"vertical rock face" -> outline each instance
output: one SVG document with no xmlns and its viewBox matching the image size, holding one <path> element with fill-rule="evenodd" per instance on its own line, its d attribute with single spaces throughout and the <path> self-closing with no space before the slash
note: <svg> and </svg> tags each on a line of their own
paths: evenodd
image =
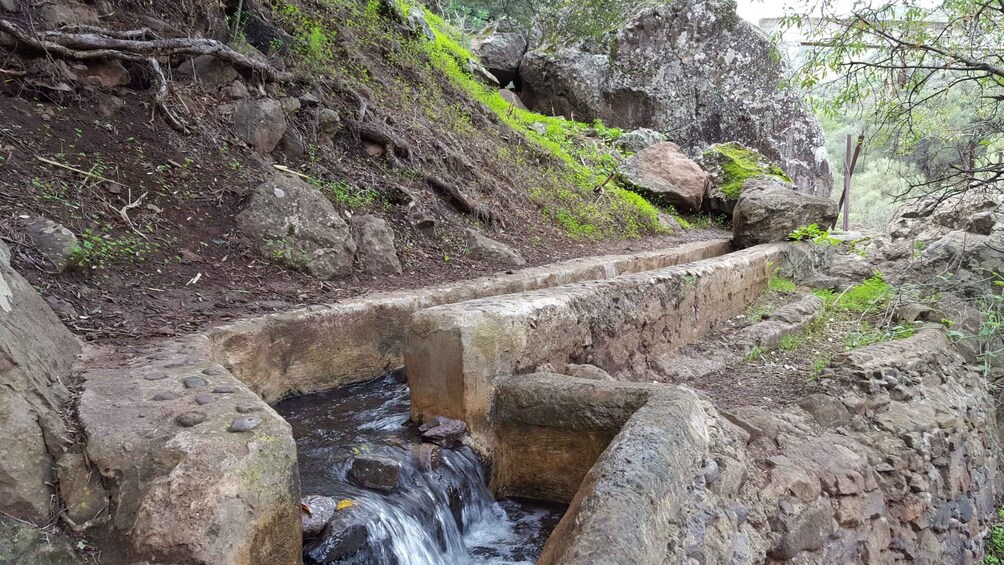
<svg viewBox="0 0 1004 565">
<path fill-rule="evenodd" d="M 829 194 L 832 181 L 819 124 L 796 92 L 781 86 L 789 70 L 763 31 L 737 17 L 734 2 L 723 0 L 683 0 L 670 6 L 647 9 L 596 48 L 563 47 L 553 51 L 541 49 L 526 54 L 521 67 L 525 101 L 532 110 L 589 120 L 598 118 L 614 126 L 626 128 L 647 127 L 667 133 L 671 140 L 691 151 L 717 142 L 738 141 L 755 148 L 783 167 L 802 191 L 824 196 Z"/>
<path fill-rule="evenodd" d="M 0 445 L 0 511 L 18 518 L 44 524 L 50 520 L 50 504 L 54 481 L 53 458 L 58 455 L 59 446 L 54 441 L 46 442 L 46 438 L 57 438 L 65 434 L 56 412 L 68 399 L 68 393 L 60 379 L 68 374 L 73 360 L 80 348 L 77 342 L 28 282 L 9 266 L 9 250 L 0 243 L 0 430 L 4 431 L 5 439 Z"/>
</svg>

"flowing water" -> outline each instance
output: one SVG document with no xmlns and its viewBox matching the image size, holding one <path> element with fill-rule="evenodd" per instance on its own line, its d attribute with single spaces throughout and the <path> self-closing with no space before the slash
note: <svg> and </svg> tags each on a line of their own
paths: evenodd
<svg viewBox="0 0 1004 565">
<path fill-rule="evenodd" d="M 365 560 L 347 562 L 385 565 L 493 565 L 534 563 L 565 508 L 520 500 L 495 501 L 486 486 L 485 469 L 472 451 L 465 447 L 441 450 L 442 463 L 432 471 L 419 469 L 413 451 L 421 441 L 417 428 L 408 422 L 409 388 L 398 375 L 391 374 L 366 383 L 344 387 L 330 392 L 292 398 L 279 403 L 275 408 L 291 425 L 297 441 L 302 493 L 328 496 L 337 500 L 350 500 L 364 517 L 368 537 Z M 392 458 L 402 463 L 398 488 L 389 494 L 357 487 L 345 479 L 353 456 L 364 453 Z"/>
</svg>

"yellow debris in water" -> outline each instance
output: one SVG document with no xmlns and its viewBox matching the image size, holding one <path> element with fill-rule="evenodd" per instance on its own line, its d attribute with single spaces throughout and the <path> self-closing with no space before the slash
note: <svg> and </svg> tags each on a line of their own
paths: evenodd
<svg viewBox="0 0 1004 565">
<path fill-rule="evenodd" d="M 336 511 L 340 511 L 353 506 L 355 504 L 350 500 L 344 499 L 337 502 Z"/>
</svg>

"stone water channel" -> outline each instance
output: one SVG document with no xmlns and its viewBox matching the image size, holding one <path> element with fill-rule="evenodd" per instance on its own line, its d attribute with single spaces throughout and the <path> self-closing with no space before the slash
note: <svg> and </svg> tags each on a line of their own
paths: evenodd
<svg viewBox="0 0 1004 565">
<path fill-rule="evenodd" d="M 460 445 L 444 449 L 422 441 L 421 432 L 409 420 L 409 390 L 400 371 L 363 383 L 341 387 L 332 391 L 289 398 L 274 407 L 290 423 L 297 445 L 302 494 L 326 496 L 333 501 L 351 501 L 351 506 L 338 511 L 326 530 L 313 538 L 305 531 L 305 563 L 432 565 L 485 564 L 534 564 L 566 506 L 519 499 L 495 500 L 487 486 L 486 468 L 470 448 Z M 366 468 L 362 463 L 374 461 L 382 465 Z M 359 477 L 353 462 L 365 473 Z"/>
</svg>

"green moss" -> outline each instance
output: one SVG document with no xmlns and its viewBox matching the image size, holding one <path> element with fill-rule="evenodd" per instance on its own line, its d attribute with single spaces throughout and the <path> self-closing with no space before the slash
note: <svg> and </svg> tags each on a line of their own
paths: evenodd
<svg viewBox="0 0 1004 565">
<path fill-rule="evenodd" d="M 713 145 L 704 154 L 705 160 L 711 163 L 717 163 L 721 170 L 721 190 L 729 199 L 738 199 L 745 183 L 749 179 L 764 176 L 772 176 L 789 183 L 793 182 L 783 169 L 770 162 L 756 150 L 745 147 L 738 143 L 729 143 Z"/>
<path fill-rule="evenodd" d="M 790 294 L 796 292 L 796 286 L 793 281 L 777 276 L 772 276 L 768 282 L 768 289 L 771 291 L 786 294 Z"/>
<path fill-rule="evenodd" d="M 837 308 L 852 312 L 863 313 L 885 307 L 892 295 L 889 285 L 885 282 L 880 274 L 876 273 L 873 277 L 866 279 L 859 284 L 850 288 L 840 295 L 835 296 L 833 305 Z"/>
</svg>

